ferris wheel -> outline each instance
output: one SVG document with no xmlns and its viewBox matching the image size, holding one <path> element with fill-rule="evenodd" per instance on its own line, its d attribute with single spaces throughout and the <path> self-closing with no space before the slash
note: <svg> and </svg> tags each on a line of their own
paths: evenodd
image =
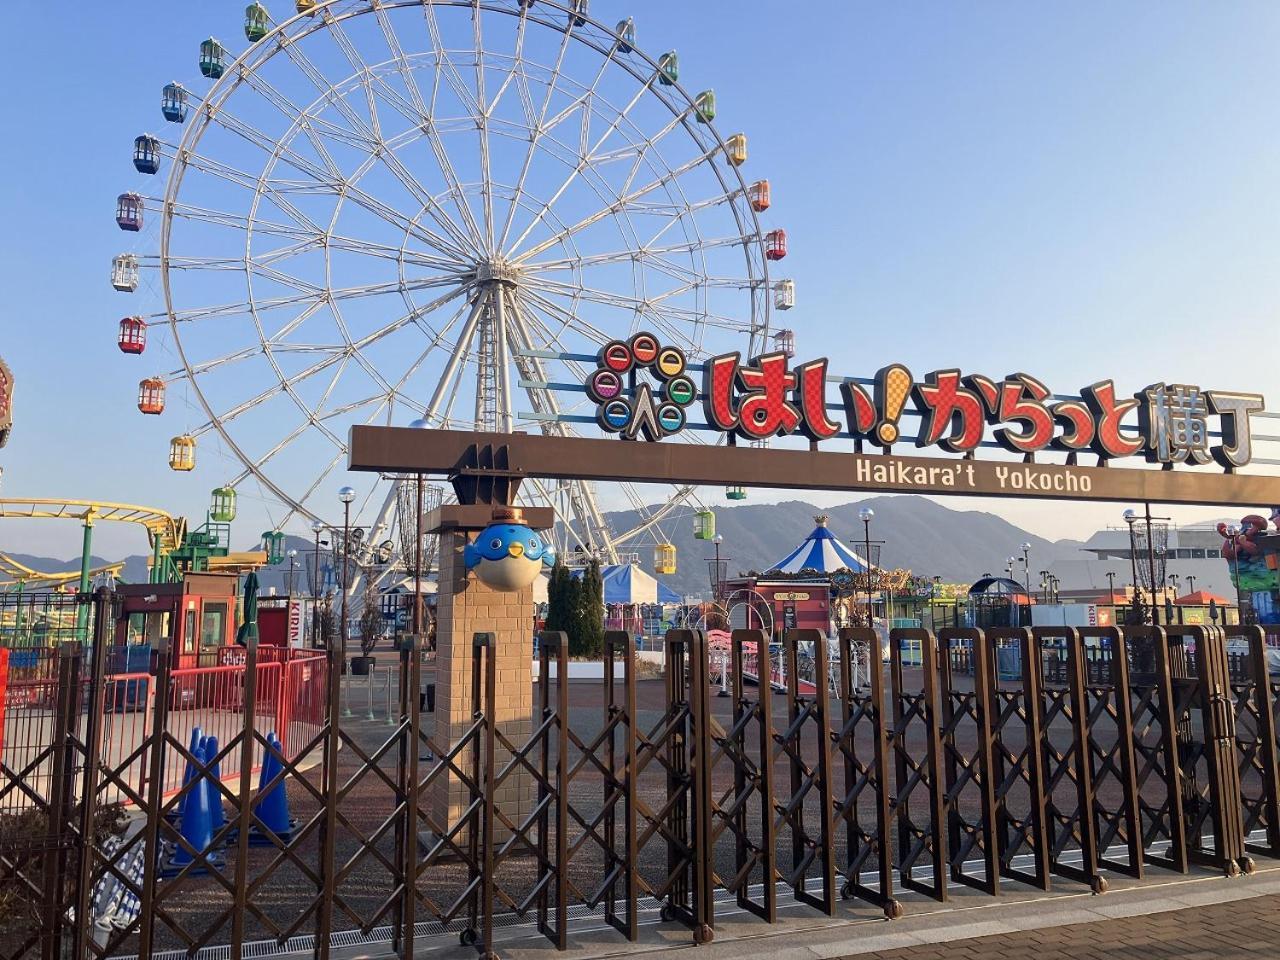
<svg viewBox="0 0 1280 960">
<path fill-rule="evenodd" d="M 769 282 L 768 263 L 786 256 L 786 233 L 762 228 L 757 215 L 770 207 L 769 181 L 745 179 L 747 136 L 718 134 L 714 91 L 688 92 L 675 50 L 653 59 L 640 51 L 632 18 L 609 28 L 591 18 L 586 0 L 299 0 L 282 20 L 255 2 L 244 13 L 245 48 L 239 54 L 212 37 L 199 44 L 199 80 L 165 85 L 160 108 L 170 135 L 138 135 L 132 160 L 142 183 L 117 198 L 117 223 L 141 242 L 112 262 L 115 289 L 156 298 L 156 308 L 121 320 L 118 343 L 124 353 L 172 356 L 174 367 L 141 380 L 138 407 L 157 415 L 180 389 L 189 418 L 170 444 L 170 467 L 189 472 L 207 445 L 231 463 L 230 487 L 253 488 L 283 506 L 277 527 L 305 518 L 326 521 L 336 509 L 331 488 L 344 471 L 348 428 L 354 424 L 420 425 L 482 431 L 595 432 L 585 383 L 602 345 L 648 329 L 695 361 L 726 350 L 760 353 L 770 334 L 770 310 L 795 302 L 791 281 Z M 694 489 L 600 491 L 582 482 L 528 483 L 521 495 L 557 508 L 561 549 L 580 546 L 613 560 L 627 545 L 650 539 Z M 375 544 L 390 534 L 399 501 L 396 478 L 365 478 L 355 505 Z M 636 520 L 615 531 L 604 516 L 608 507 L 634 507 Z"/>
</svg>

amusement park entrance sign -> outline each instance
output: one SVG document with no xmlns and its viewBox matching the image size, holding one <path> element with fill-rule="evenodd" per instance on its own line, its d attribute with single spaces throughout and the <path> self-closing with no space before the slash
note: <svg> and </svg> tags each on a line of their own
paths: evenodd
<svg viewBox="0 0 1280 960">
<path fill-rule="evenodd" d="M 1159 382 L 1125 398 L 1109 379 L 1089 385 L 1077 396 L 1054 395 L 1040 380 L 1022 372 L 997 380 L 956 370 L 933 371 L 917 381 L 904 366 L 891 364 L 869 379 L 830 377 L 826 358 L 793 365 L 785 352 L 769 353 L 744 363 L 735 352 L 692 366 L 678 349 L 664 346 L 650 333 L 604 346 L 596 357 L 565 357 L 597 364 L 582 386 L 556 385 L 560 391 L 586 393 L 596 415 L 521 416 L 541 421 L 594 422 L 603 431 L 633 442 L 555 435 L 499 434 L 357 426 L 352 429 L 349 460 L 351 469 L 473 475 L 763 487 L 1223 505 L 1280 503 L 1280 477 L 1236 472 L 1255 459 L 1254 442 L 1275 439 L 1251 434 L 1252 419 L 1267 416 L 1262 395 Z M 723 434 L 728 445 L 658 442 L 689 429 Z M 895 443 L 937 448 L 961 458 L 893 455 Z M 808 449 L 762 446 L 765 441 L 797 434 L 808 439 Z M 1111 461 L 1140 456 L 1164 469 L 1115 469 Z M 978 449 L 995 447 L 1021 456 L 1021 460 L 978 460 Z M 820 442 L 851 439 L 854 452 L 820 451 Z M 688 413 L 700 398 L 705 423 L 690 422 Z M 1064 463 L 1036 462 L 1042 451 L 1063 454 Z M 906 418 L 919 419 L 914 435 L 902 426 Z M 1095 456 L 1097 465 L 1080 465 L 1080 454 Z M 838 403 L 828 397 L 828 384 L 835 384 Z"/>
</svg>

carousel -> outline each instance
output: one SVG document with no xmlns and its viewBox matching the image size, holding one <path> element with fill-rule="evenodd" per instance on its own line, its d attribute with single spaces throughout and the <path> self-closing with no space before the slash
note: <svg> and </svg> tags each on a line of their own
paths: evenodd
<svg viewBox="0 0 1280 960">
<path fill-rule="evenodd" d="M 867 576 L 878 568 L 839 539 L 828 527 L 829 516 L 817 515 L 813 529 L 793 550 L 762 573 L 752 573 L 725 580 L 723 588 L 724 605 L 729 609 L 732 626 L 762 627 L 776 633 L 789 629 L 815 628 L 828 635 L 833 628 L 866 617 Z"/>
</svg>

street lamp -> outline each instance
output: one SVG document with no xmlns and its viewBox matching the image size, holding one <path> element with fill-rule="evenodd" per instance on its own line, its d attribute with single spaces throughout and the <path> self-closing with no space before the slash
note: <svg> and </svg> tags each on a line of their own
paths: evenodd
<svg viewBox="0 0 1280 960">
<path fill-rule="evenodd" d="M 1146 557 L 1148 569 L 1148 581 L 1151 593 L 1151 615 L 1153 624 L 1158 624 L 1159 620 L 1156 596 L 1157 584 L 1155 569 L 1155 557 L 1152 522 L 1154 520 L 1166 521 L 1170 518 L 1152 516 L 1149 502 L 1144 504 L 1145 510 L 1144 519 L 1146 532 Z M 1130 509 L 1124 512 L 1123 516 L 1130 529 L 1131 560 L 1134 565 L 1136 578 L 1136 547 L 1133 525 L 1139 518 L 1136 512 Z"/>
<path fill-rule="evenodd" d="M 873 508 L 863 506 L 860 510 L 858 515 L 864 526 L 864 558 L 867 599 L 867 627 L 874 629 L 872 583 L 872 574 L 870 560 L 870 537 L 869 530 L 870 524 L 875 515 Z"/>
<path fill-rule="evenodd" d="M 314 546 L 313 565 L 311 582 L 312 616 L 312 647 L 318 647 L 320 636 L 320 606 L 319 602 L 321 586 L 320 563 L 320 537 L 325 525 L 318 519 L 312 522 L 312 528 L 314 536 Z"/>
<path fill-rule="evenodd" d="M 1136 605 L 1139 594 L 1139 587 L 1137 573 L 1136 543 L 1133 526 L 1138 518 L 1136 512 L 1131 509 L 1127 509 L 1121 514 L 1129 529 L 1129 534 L 1131 569 L 1132 584 L 1134 589 L 1134 597 L 1131 607 L 1131 619 L 1136 613 Z"/>
<path fill-rule="evenodd" d="M 1195 590 L 1195 585 L 1196 575 L 1188 575 L 1186 578 L 1189 584 L 1188 589 L 1188 594 L 1194 594 Z"/>
<path fill-rule="evenodd" d="M 1106 573 L 1109 583 L 1109 592 L 1108 600 L 1113 606 L 1115 593 L 1114 588 L 1114 581 L 1116 575 L 1114 571 L 1107 571 Z"/>
<path fill-rule="evenodd" d="M 425 645 L 425 641 L 421 638 L 422 628 L 423 600 L 421 590 L 422 572 L 422 523 L 424 492 L 424 474 L 419 471 L 416 475 L 416 498 L 414 555 L 413 561 L 414 569 L 414 594 L 412 620 L 412 629 L 417 643 Z M 430 426 L 426 419 L 419 418 L 411 422 L 409 426 L 415 429 L 426 429 Z"/>
<path fill-rule="evenodd" d="M 342 585 L 342 593 L 340 610 L 341 622 L 339 634 L 339 648 L 344 659 L 346 646 L 349 563 L 350 523 L 350 506 L 357 494 L 351 486 L 343 486 L 338 492 L 338 498 L 343 505 L 344 513 L 344 521 Z"/>
<path fill-rule="evenodd" d="M 291 602 L 294 584 L 294 573 L 296 558 L 298 554 L 298 549 L 292 548 L 287 551 L 287 555 L 289 560 L 289 566 L 287 588 L 287 596 Z"/>
</svg>

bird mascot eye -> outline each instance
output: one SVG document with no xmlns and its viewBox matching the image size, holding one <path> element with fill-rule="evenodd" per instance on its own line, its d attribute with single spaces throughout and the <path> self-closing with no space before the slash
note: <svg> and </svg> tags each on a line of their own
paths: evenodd
<svg viewBox="0 0 1280 960">
<path fill-rule="evenodd" d="M 491 540 L 490 544 L 491 548 L 495 549 L 499 549 L 503 546 L 503 541 L 500 537 L 496 537 Z"/>
<path fill-rule="evenodd" d="M 529 546 L 531 550 L 536 550 L 540 547 L 539 543 L 538 538 L 534 537 L 529 540 Z"/>
</svg>

